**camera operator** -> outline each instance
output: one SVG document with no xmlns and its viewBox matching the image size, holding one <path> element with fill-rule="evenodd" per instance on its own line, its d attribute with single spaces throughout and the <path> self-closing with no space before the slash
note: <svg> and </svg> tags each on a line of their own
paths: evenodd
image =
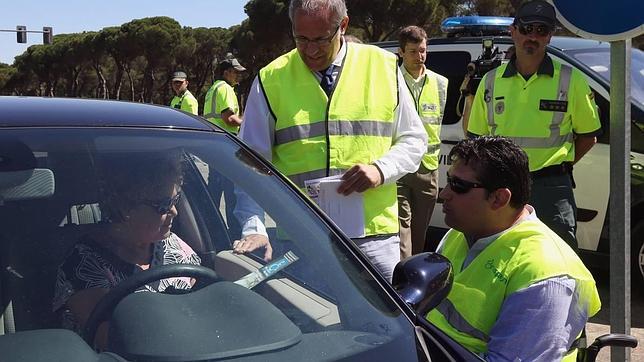
<svg viewBox="0 0 644 362">
<path fill-rule="evenodd" d="M 510 138 L 528 154 L 533 187 L 532 197 L 529 203 L 535 207 L 538 217 L 572 247 L 577 249 L 576 232 L 576 217 L 577 211 L 573 193 L 572 166 L 588 152 L 596 142 L 596 137 L 601 131 L 597 110 L 590 88 L 581 72 L 550 58 L 546 53 L 546 47 L 549 43 L 555 29 L 555 12 L 553 6 L 542 0 L 525 2 L 519 9 L 510 30 L 515 47 L 515 55 L 510 61 L 487 73 L 483 78 L 478 88 L 472 105 L 467 132 L 469 136 L 498 135 Z"/>
<path fill-rule="evenodd" d="M 494 47 L 493 38 L 484 38 L 482 42 L 483 49 L 482 53 L 474 62 L 470 62 L 467 66 L 467 70 L 463 81 L 460 88 L 460 97 L 457 103 L 457 114 L 463 117 L 462 124 L 464 135 L 467 135 L 467 129 L 472 105 L 475 93 L 481 80 L 486 73 L 502 64 L 502 59 L 509 60 L 514 53 L 514 46 L 511 46 L 505 53 L 503 58 L 497 47 Z M 463 108 L 462 114 L 460 111 L 461 103 Z"/>
</svg>

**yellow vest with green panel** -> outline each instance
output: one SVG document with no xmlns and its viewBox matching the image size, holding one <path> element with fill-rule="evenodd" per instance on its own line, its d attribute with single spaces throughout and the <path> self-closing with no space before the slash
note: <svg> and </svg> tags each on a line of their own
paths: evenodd
<svg viewBox="0 0 644 362">
<path fill-rule="evenodd" d="M 235 114 L 239 115 L 239 107 L 237 98 L 233 88 L 225 81 L 219 80 L 214 82 L 206 94 L 203 114 L 210 122 L 234 134 L 239 133 L 239 126 L 230 126 L 223 121 L 221 113 L 225 110 L 228 109 Z"/>
<path fill-rule="evenodd" d="M 440 140 L 441 124 L 443 118 L 445 107 L 448 82 L 447 78 L 427 70 L 424 78 L 425 78 L 420 95 L 417 100 L 410 89 L 418 113 L 428 136 L 428 143 L 427 150 L 421 161 L 424 167 L 430 170 L 436 170 L 438 167 L 438 160 L 441 142 Z"/>
<path fill-rule="evenodd" d="M 385 154 L 391 147 L 395 112 L 398 102 L 397 64 L 395 55 L 373 46 L 351 43 L 347 43 L 347 52 L 330 97 L 323 91 L 318 80 L 302 60 L 296 49 L 284 54 L 259 71 L 258 78 L 266 96 L 268 105 L 276 121 L 272 158 L 274 165 L 299 187 L 303 189 L 305 180 L 341 174 L 356 164 L 371 164 Z M 367 190 L 363 193 L 365 216 L 365 236 L 398 233 L 398 228 L 396 183 L 392 183 Z"/>
<path fill-rule="evenodd" d="M 484 249 L 465 269 L 461 270 L 464 261 L 470 248 L 463 234 L 453 229 L 446 235 L 440 253 L 447 257 L 452 264 L 455 272 L 452 288 L 446 299 L 427 315 L 428 320 L 458 342 L 474 353 L 487 353 L 488 336 L 497 319 L 501 308 L 506 297 L 535 283 L 555 276 L 568 276 L 575 279 L 578 296 L 579 307 L 586 310 L 588 317 L 595 315 L 600 309 L 601 304 L 593 277 L 572 249 L 558 236 L 539 220 L 526 220 L 506 231 Z M 565 356 L 564 361 L 574 361 L 576 357 L 576 350 Z"/>
<path fill-rule="evenodd" d="M 479 85 L 471 111 L 468 127 L 468 132 L 478 135 L 498 135 L 510 138 L 528 154 L 530 171 L 535 171 L 545 167 L 574 161 L 574 133 L 581 134 L 596 132 L 600 128 L 600 124 L 594 98 L 582 73 L 568 66 L 552 60 L 553 75 L 536 73 L 526 80 L 520 73 L 512 74 L 505 74 L 509 64 L 504 64 L 486 74 Z M 548 58 L 543 62 L 551 62 Z"/>
</svg>

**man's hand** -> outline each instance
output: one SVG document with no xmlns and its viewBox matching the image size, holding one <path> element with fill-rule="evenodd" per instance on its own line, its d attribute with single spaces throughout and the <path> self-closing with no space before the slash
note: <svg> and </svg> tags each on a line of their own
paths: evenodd
<svg viewBox="0 0 644 362">
<path fill-rule="evenodd" d="M 340 185 L 337 190 L 340 193 L 346 196 L 355 191 L 358 192 L 363 192 L 370 188 L 374 188 L 383 183 L 380 172 L 377 167 L 373 165 L 357 164 L 349 169 L 342 177 L 343 182 Z"/>
<path fill-rule="evenodd" d="M 251 252 L 262 247 L 265 247 L 264 261 L 270 261 L 272 258 L 272 247 L 267 236 L 258 234 L 252 234 L 245 237 L 240 240 L 235 240 L 233 243 L 233 252 L 240 254 Z"/>
<path fill-rule="evenodd" d="M 242 122 L 242 118 L 232 112 L 232 111 L 228 109 L 223 112 L 222 113 L 222 119 L 227 125 L 232 126 L 240 126 Z"/>
</svg>

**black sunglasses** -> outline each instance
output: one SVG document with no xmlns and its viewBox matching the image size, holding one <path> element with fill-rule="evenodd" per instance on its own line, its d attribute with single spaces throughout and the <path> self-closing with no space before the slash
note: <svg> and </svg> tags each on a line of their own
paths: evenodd
<svg viewBox="0 0 644 362">
<path fill-rule="evenodd" d="M 168 214 L 173 207 L 178 203 L 182 196 L 182 192 L 178 192 L 174 197 L 163 199 L 158 201 L 146 200 L 139 200 L 144 204 L 153 208 L 161 215 Z"/>
<path fill-rule="evenodd" d="M 474 188 L 487 188 L 483 184 L 464 180 L 454 176 L 447 175 L 447 183 L 452 191 L 458 194 L 464 194 L 468 192 Z"/>
<path fill-rule="evenodd" d="M 546 24 L 525 24 L 527 25 L 518 24 L 518 29 L 521 34 L 526 35 L 531 34 L 536 32 L 537 35 L 542 36 L 546 36 L 552 31 L 552 27 Z"/>
</svg>

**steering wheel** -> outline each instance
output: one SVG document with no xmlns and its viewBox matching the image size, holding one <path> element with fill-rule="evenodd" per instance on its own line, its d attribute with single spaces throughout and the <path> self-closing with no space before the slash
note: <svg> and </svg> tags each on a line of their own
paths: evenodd
<svg viewBox="0 0 644 362">
<path fill-rule="evenodd" d="M 191 277 L 199 280 L 199 287 L 195 288 L 196 284 L 191 290 L 195 290 L 200 288 L 222 280 L 213 270 L 200 265 L 184 264 L 171 264 L 151 268 L 135 274 L 120 283 L 112 289 L 97 303 L 87 321 L 83 330 L 83 339 L 91 346 L 93 345 L 96 332 L 100 323 L 109 319 L 113 311 L 120 301 L 128 295 L 132 293 L 142 286 L 155 281 L 172 277 Z"/>
</svg>

